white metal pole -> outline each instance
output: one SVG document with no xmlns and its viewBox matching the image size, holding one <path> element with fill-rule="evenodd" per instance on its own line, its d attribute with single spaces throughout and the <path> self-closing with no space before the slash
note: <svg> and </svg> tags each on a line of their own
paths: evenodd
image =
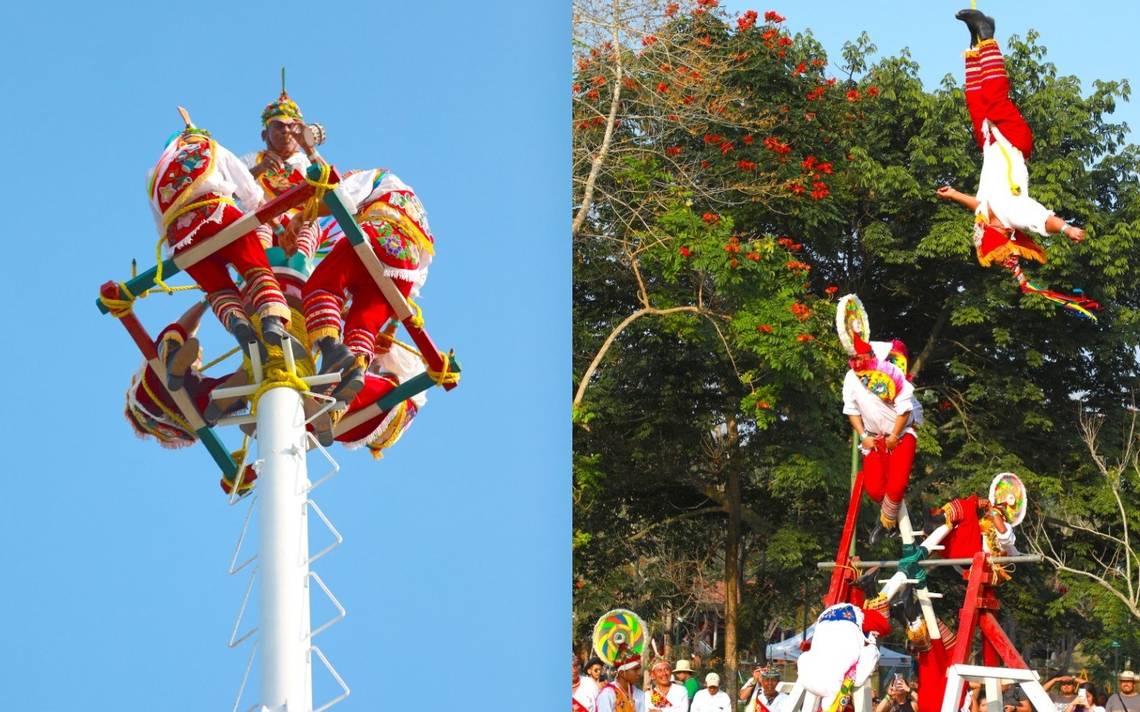
<svg viewBox="0 0 1140 712">
<path fill-rule="evenodd" d="M 308 712 L 312 709 L 309 619 L 307 508 L 307 479 L 304 417 L 301 394 L 289 387 L 276 387 L 262 394 L 257 407 L 258 458 L 262 461 L 258 474 L 259 541 L 262 679 L 261 705 L 273 712 Z"/>
</svg>

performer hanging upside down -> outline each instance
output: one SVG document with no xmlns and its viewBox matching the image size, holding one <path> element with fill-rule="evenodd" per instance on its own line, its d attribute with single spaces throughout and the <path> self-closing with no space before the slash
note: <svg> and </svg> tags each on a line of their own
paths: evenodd
<svg viewBox="0 0 1140 712">
<path fill-rule="evenodd" d="M 332 395 L 342 402 L 350 402 L 363 386 L 364 376 L 375 352 L 377 333 L 394 313 L 372 276 L 363 265 L 348 240 L 340 240 L 317 266 L 304 287 L 304 310 L 310 341 L 321 351 L 321 374 L 341 370 L 342 380 Z M 355 209 L 356 218 L 389 277 L 404 297 L 415 296 L 426 279 L 428 266 L 434 253 L 434 241 L 423 206 L 409 187 L 388 170 L 378 169 L 349 175 L 341 184 L 350 186 L 344 192 L 351 198 L 356 185 L 371 186 L 370 190 Z M 342 319 L 347 296 L 352 298 L 350 306 Z"/>
<path fill-rule="evenodd" d="M 907 349 L 902 342 L 867 342 L 869 327 L 861 302 L 852 294 L 840 299 L 837 314 L 837 325 L 841 342 L 852 356 L 843 385 L 843 410 L 860 442 L 864 489 L 870 498 L 881 505 L 878 521 L 868 537 L 872 547 L 884 533 L 896 529 L 899 511 L 908 485 L 915 452 L 916 434 L 913 426 L 921 422 L 920 411 L 916 406 L 913 387 L 906 374 Z"/>
<path fill-rule="evenodd" d="M 230 152 L 211 138 L 209 133 L 187 122 L 187 128 L 169 142 L 151 174 L 148 191 L 158 227 L 175 255 L 195 245 L 202 244 L 244 215 L 235 202 L 235 196 L 246 210 L 256 209 L 263 201 L 263 192 L 243 164 Z M 287 337 L 286 328 L 289 312 L 285 297 L 270 268 L 265 251 L 271 240 L 271 230 L 263 225 L 186 269 L 205 292 L 214 314 L 246 351 L 257 342 L 257 336 L 243 304 L 244 298 L 260 316 L 262 336 L 267 343 L 280 346 Z M 242 275 L 243 283 L 240 293 L 228 271 L 230 264 Z"/>
<path fill-rule="evenodd" d="M 1081 242 L 1086 236 L 1085 230 L 1068 223 L 1029 196 L 1026 161 L 1033 150 L 1033 133 L 1009 97 L 1010 86 L 1000 48 L 994 38 L 994 19 L 976 10 L 961 10 L 955 16 L 968 25 L 972 47 L 965 53 L 965 96 L 976 140 L 983 154 L 983 164 L 976 196 L 965 194 L 949 186 L 938 188 L 937 195 L 942 199 L 954 201 L 975 212 L 974 242 L 980 265 L 1002 264 L 1012 272 L 1022 292 L 1038 294 L 1076 313 L 1091 318 L 1090 310 L 1100 309 L 1098 302 L 1076 295 L 1068 295 L 1035 287 L 1024 275 L 1020 266 L 1021 258 L 1045 263 L 1046 253 L 1025 231 L 1032 231 L 1041 235 L 1062 234 L 1074 242 Z"/>
<path fill-rule="evenodd" d="M 221 416 L 242 406 L 242 399 L 233 399 L 225 403 L 210 402 L 210 394 L 215 388 L 245 385 L 247 379 L 244 370 L 240 369 L 221 378 L 206 377 L 198 369 L 200 350 L 195 334 L 206 307 L 205 303 L 199 302 L 188 310 L 179 320 L 165 327 L 154 343 L 160 357 L 179 389 L 184 387 L 207 422 L 215 422 Z M 193 430 L 185 420 L 157 374 L 145 363 L 133 376 L 126 394 L 126 418 L 140 438 L 152 437 L 163 447 L 175 449 L 189 446 L 198 440 Z"/>
</svg>

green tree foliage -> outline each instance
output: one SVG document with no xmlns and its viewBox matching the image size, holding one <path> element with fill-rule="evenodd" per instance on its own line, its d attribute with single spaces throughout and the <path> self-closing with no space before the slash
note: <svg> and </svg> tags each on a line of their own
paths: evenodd
<svg viewBox="0 0 1140 712">
<path fill-rule="evenodd" d="M 758 653 L 775 626 L 796 627 L 817 612 L 825 584 L 814 563 L 834 557 L 849 485 L 849 431 L 840 411 L 839 388 L 846 366 L 832 327 L 835 295 L 858 292 L 869 308 L 874 338 L 902 338 L 911 348 L 911 372 L 926 415 L 908 501 L 913 513 L 983 488 L 997 471 L 1015 470 L 1029 486 L 1033 505 L 1025 531 L 1075 555 L 1106 552 L 1049 519 L 1059 507 L 1097 528 L 1118 520 L 1108 487 L 1078 432 L 1077 404 L 1117 425 L 1137 379 L 1138 289 L 1127 268 L 1138 256 L 1137 151 L 1110 113 L 1129 93 L 1127 82 L 1096 82 L 1089 90 L 1055 70 L 1034 32 L 1003 42 L 1016 100 L 1037 136 L 1029 176 L 1033 196 L 1091 232 L 1083 245 L 1045 237 L 1050 262 L 1026 267 L 1033 280 L 1057 289 L 1082 288 L 1105 305 L 1099 324 L 1078 320 L 1037 297 L 1020 295 L 1007 271 L 979 267 L 970 242 L 972 215 L 934 197 L 941 184 L 972 192 L 981 165 L 958 78 L 946 77 L 938 87 L 924 88 L 909 54 L 880 58 L 865 34 L 844 46 L 833 78 L 822 46 L 777 15 L 728 17 L 708 1 L 682 5 L 624 2 L 576 5 L 574 260 L 575 634 L 585 638 L 597 615 L 618 604 L 636 609 L 659 631 L 681 634 L 700 611 L 723 607 L 725 592 L 738 585 L 743 605 L 731 623 L 741 651 Z M 1004 590 L 1006 615 L 1026 651 L 1050 651 L 1063 632 L 1078 630 L 1101 662 L 1109 640 L 1136 645 L 1121 632 L 1136 621 L 1101 585 L 1044 567 L 1023 566 Z M 931 581 L 953 601 L 962 588 L 952 572 L 935 572 Z M 1125 512 L 1140 512 L 1134 477 L 1123 490 Z M 875 553 L 890 556 L 898 547 L 895 539 Z M 866 505 L 860 534 L 868 530 L 872 507 Z"/>
</svg>

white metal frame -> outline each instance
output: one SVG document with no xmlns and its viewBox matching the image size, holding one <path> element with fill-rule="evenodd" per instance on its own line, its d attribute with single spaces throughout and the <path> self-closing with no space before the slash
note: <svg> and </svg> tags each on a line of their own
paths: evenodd
<svg viewBox="0 0 1140 712">
<path fill-rule="evenodd" d="M 218 425 L 256 423 L 257 459 L 240 467 L 229 501 L 231 505 L 248 498 L 237 491 L 247 469 L 257 472 L 256 494 L 251 496 L 227 571 L 231 576 L 249 568 L 249 576 L 227 646 L 233 649 L 252 639 L 233 709 L 238 712 L 256 659 L 260 654 L 260 701 L 247 709 L 271 712 L 324 712 L 349 696 L 349 688 L 323 652 L 312 643 L 314 638 L 345 618 L 348 613 L 323 580 L 310 566 L 342 543 L 344 538 L 312 497 L 312 492 L 339 472 L 339 464 L 304 426 L 336 405 L 334 399 L 325 395 L 283 386 L 263 392 L 255 415 L 225 417 Z M 312 699 L 312 660 L 314 653 L 340 689 L 339 695 L 315 708 Z M 311 621 L 310 581 L 314 581 L 337 611 L 333 617 L 313 629 Z M 212 398 L 250 397 L 260 387 L 264 367 L 255 351 L 251 359 L 255 384 L 215 390 Z M 309 554 L 309 512 L 313 511 L 334 538 L 332 542 L 314 554 Z M 306 453 L 311 449 L 316 450 L 330 467 L 315 481 L 309 482 Z M 257 581 L 258 625 L 239 633 Z M 258 535 L 258 551 L 242 560 L 242 551 L 255 518 Z M 339 373 L 304 378 L 309 387 L 338 382 Z M 322 408 L 306 419 L 303 406 L 305 396 L 324 401 Z M 286 367 L 295 373 L 291 350 L 285 348 Z"/>
</svg>

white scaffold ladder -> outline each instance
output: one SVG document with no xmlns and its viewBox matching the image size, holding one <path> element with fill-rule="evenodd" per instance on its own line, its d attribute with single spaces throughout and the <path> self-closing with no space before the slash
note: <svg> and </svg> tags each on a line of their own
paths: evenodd
<svg viewBox="0 0 1140 712">
<path fill-rule="evenodd" d="M 255 416 L 236 416 L 222 420 L 220 425 L 256 423 L 257 459 L 249 465 L 257 474 L 255 494 L 246 498 L 238 494 L 239 472 L 230 501 L 250 500 L 228 571 L 233 576 L 249 568 L 248 579 L 228 644 L 231 649 L 251 641 L 233 710 L 239 712 L 255 659 L 260 658 L 260 700 L 244 710 L 271 712 L 324 712 L 350 695 L 348 686 L 313 639 L 346 616 L 345 609 L 311 565 L 343 542 L 342 536 L 311 496 L 314 490 L 339 472 L 339 465 L 305 428 L 308 422 L 332 406 L 332 398 L 307 391 L 303 393 L 285 385 L 267 390 L 260 397 Z M 315 655 L 341 690 L 335 697 L 315 708 L 313 704 L 312 665 Z M 310 596 L 313 582 L 337 611 L 331 618 L 314 628 L 311 623 Z M 313 555 L 309 549 L 309 516 L 311 511 L 332 536 L 332 542 Z M 249 397 L 261 387 L 262 368 L 255 355 L 253 366 L 256 384 L 216 390 L 213 398 Z M 312 483 L 307 474 L 307 452 L 314 448 L 331 466 L 328 471 Z M 241 633 L 242 623 L 257 582 L 258 625 Z M 241 561 L 242 551 L 254 518 L 256 523 L 258 551 Z M 327 401 L 321 412 L 305 418 L 304 397 Z M 340 374 L 304 378 L 310 387 L 337 380 Z M 294 372 L 290 349 L 285 348 L 286 366 Z"/>
</svg>

